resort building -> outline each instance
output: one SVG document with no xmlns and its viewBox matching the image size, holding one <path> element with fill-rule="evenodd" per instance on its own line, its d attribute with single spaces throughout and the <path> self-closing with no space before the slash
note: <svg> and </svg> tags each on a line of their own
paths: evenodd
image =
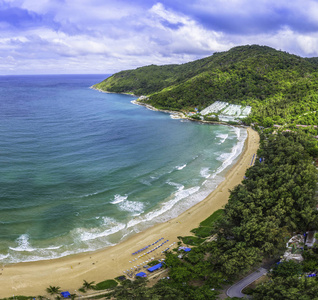
<svg viewBox="0 0 318 300">
<path fill-rule="evenodd" d="M 215 101 L 213 104 L 207 107 L 201 111 L 201 115 L 207 115 L 215 113 L 217 113 L 220 120 L 228 122 L 229 121 L 237 121 L 241 119 L 246 118 L 251 112 L 251 106 L 244 106 L 232 104 L 230 104 L 226 102 L 219 101 Z"/>
</svg>

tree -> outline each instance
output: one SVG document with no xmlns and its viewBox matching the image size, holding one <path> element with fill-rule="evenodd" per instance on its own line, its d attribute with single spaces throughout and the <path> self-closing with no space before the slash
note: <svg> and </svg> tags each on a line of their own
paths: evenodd
<svg viewBox="0 0 318 300">
<path fill-rule="evenodd" d="M 291 260 L 292 261 L 281 262 L 280 264 L 276 265 L 271 274 L 273 278 L 278 277 L 285 277 L 283 278 L 290 277 L 296 275 L 300 275 L 302 272 L 302 265 L 299 263 L 295 262 Z"/>
<path fill-rule="evenodd" d="M 52 295 L 60 293 L 60 287 L 58 286 L 52 286 L 50 285 L 46 290 L 48 293 Z"/>
<path fill-rule="evenodd" d="M 219 259 L 220 269 L 225 275 L 232 276 L 244 271 L 248 270 L 249 268 L 257 263 L 261 261 L 260 251 L 258 248 L 250 247 L 246 247 L 245 243 L 241 242 L 235 244 L 233 248 L 229 249 L 222 254 Z"/>
<path fill-rule="evenodd" d="M 149 295 L 147 292 L 148 299 L 155 299 L 156 295 L 160 300 L 171 300 L 169 299 L 181 300 L 185 299 L 185 296 L 182 289 L 180 289 L 172 284 L 171 284 L 170 280 L 164 279 L 162 279 L 157 282 L 149 292 Z"/>
<path fill-rule="evenodd" d="M 318 286 L 314 278 L 309 278 L 305 277 L 300 279 L 296 276 L 297 277 L 289 277 L 285 278 L 281 277 L 278 277 L 264 284 L 257 286 L 253 293 L 253 299 L 258 300 L 273 300 L 271 299 L 280 300 L 307 300 L 316 299 L 318 291 Z"/>
<path fill-rule="evenodd" d="M 122 281 L 121 285 L 117 286 L 111 294 L 113 296 L 117 299 L 119 300 L 136 299 L 145 299 L 145 295 L 147 291 L 146 285 L 147 283 L 147 279 L 143 278 L 137 278 L 136 280 L 132 281 L 128 279 L 123 281 Z"/>
<path fill-rule="evenodd" d="M 87 290 L 90 289 L 94 289 L 94 285 L 95 281 L 89 282 L 88 282 L 85 280 L 83 280 L 83 284 L 82 287 Z"/>
</svg>

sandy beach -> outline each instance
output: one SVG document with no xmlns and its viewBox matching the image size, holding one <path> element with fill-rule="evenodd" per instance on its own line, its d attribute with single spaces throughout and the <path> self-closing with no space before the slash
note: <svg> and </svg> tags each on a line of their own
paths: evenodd
<svg viewBox="0 0 318 300">
<path fill-rule="evenodd" d="M 99 282 L 108 279 L 125 274 L 122 272 L 155 257 L 159 258 L 162 250 L 174 242 L 178 241 L 177 236 L 182 236 L 191 235 L 190 230 L 198 226 L 200 222 L 209 216 L 216 210 L 223 207 L 227 203 L 229 195 L 229 190 L 232 189 L 241 182 L 247 168 L 249 168 L 253 156 L 256 152 L 259 146 L 259 135 L 248 127 L 248 137 L 245 142 L 244 150 L 237 162 L 227 173 L 224 181 L 202 201 L 172 220 L 154 226 L 142 232 L 131 237 L 115 246 L 91 253 L 84 253 L 53 260 L 14 264 L 1 266 L 0 275 L 0 297 L 11 297 L 14 295 L 24 295 L 28 296 L 47 295 L 46 289 L 49 285 L 56 286 L 60 286 L 62 291 L 66 290 L 73 293 L 82 286 L 83 280 Z M 165 238 L 161 241 L 170 240 L 164 246 L 153 252 L 130 263 L 135 258 L 139 256 L 133 256 L 132 253 L 156 241 L 161 238 Z M 153 246 L 148 249 L 153 249 Z"/>
</svg>

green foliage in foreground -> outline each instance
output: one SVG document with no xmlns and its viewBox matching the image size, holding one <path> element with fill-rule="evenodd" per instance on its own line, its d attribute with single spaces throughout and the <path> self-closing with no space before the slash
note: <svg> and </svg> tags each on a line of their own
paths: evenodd
<svg viewBox="0 0 318 300">
<path fill-rule="evenodd" d="M 116 281 L 111 279 L 112 280 L 107 280 L 97 283 L 94 287 L 95 290 L 101 290 L 110 289 L 115 287 L 119 284 Z"/>
<path fill-rule="evenodd" d="M 209 218 L 200 224 L 212 225 L 219 238 L 215 241 L 203 243 L 195 247 L 188 253 L 180 252 L 166 254 L 165 264 L 169 269 L 169 279 L 161 280 L 151 288 L 146 288 L 146 282 L 138 279 L 134 282 L 127 280 L 112 293 L 116 299 L 216 299 L 218 290 L 224 284 L 256 266 L 266 257 L 279 257 L 284 250 L 286 239 L 295 231 L 306 231 L 313 228 L 317 228 L 317 215 L 315 193 L 317 186 L 317 169 L 313 166 L 310 152 L 311 138 L 301 132 L 287 132 L 282 134 L 263 136 L 258 156 L 264 158 L 262 162 L 257 161 L 246 173 L 247 178 L 231 192 L 230 199 L 223 212 L 223 216 L 213 223 L 213 217 Z M 318 285 L 316 281 L 306 278 L 302 280 L 293 278 L 302 269 L 291 263 L 277 269 L 275 275 L 269 285 L 264 285 L 264 289 L 258 288 L 255 293 L 255 299 L 297 299 L 308 299 L 317 292 Z M 308 261 L 314 261 L 316 257 L 314 253 L 310 253 Z M 316 264 L 308 263 L 306 269 L 314 268 Z M 280 276 L 287 274 L 291 276 L 286 279 Z M 182 253 L 182 258 L 177 257 Z"/>
<path fill-rule="evenodd" d="M 216 53 L 206 58 L 180 65 L 153 66 L 154 65 L 117 73 L 98 84 L 94 87 L 107 91 L 121 93 L 133 93 L 137 95 L 148 95 L 150 99 L 144 101 L 160 109 L 179 110 L 191 110 L 195 107 L 202 109 L 217 101 L 224 101 L 232 103 L 252 106 L 252 115 L 247 118 L 246 122 L 257 122 L 267 127 L 276 124 L 293 123 L 298 124 L 313 125 L 317 124 L 318 98 L 318 59 L 308 59 L 293 55 L 264 46 L 250 45 L 236 47 L 224 52 Z"/>
</svg>

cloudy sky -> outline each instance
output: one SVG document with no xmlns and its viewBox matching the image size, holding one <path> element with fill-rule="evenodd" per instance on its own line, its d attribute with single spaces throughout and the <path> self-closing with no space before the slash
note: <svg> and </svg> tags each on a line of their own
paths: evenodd
<svg viewBox="0 0 318 300">
<path fill-rule="evenodd" d="M 210 55 L 216 51 L 224 51 L 238 45 L 255 44 L 265 45 L 305 57 L 318 56 L 318 0 L 164 0 L 160 1 L 146 0 L 0 0 L 0 74 L 72 74 L 76 73 L 107 74 L 151 64 L 183 63 Z"/>
</svg>

